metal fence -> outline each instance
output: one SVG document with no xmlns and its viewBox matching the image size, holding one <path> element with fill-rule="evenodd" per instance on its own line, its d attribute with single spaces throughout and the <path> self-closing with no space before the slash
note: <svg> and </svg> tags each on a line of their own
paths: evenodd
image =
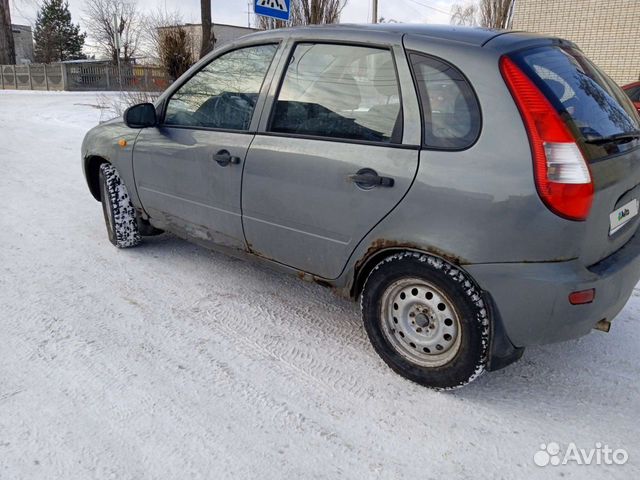
<svg viewBox="0 0 640 480">
<path fill-rule="evenodd" d="M 107 64 L 75 63 L 59 63 L 54 64 L 0 65 L 0 89 L 37 90 L 94 91 L 116 91 L 121 90 L 162 91 L 172 82 L 160 67 L 136 66 L 127 65 L 120 68 Z"/>
</svg>

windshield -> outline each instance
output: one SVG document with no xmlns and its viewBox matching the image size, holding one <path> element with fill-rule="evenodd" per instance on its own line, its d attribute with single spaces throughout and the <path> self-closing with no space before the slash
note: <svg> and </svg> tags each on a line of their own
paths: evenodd
<svg viewBox="0 0 640 480">
<path fill-rule="evenodd" d="M 520 68 L 533 80 L 569 125 L 587 158 L 591 160 L 637 147 L 640 143 L 632 138 L 640 129 L 640 119 L 633 105 L 621 89 L 576 48 L 556 46 L 530 49 L 510 55 Z M 613 142 L 606 142 L 610 138 L 618 138 Z"/>
</svg>

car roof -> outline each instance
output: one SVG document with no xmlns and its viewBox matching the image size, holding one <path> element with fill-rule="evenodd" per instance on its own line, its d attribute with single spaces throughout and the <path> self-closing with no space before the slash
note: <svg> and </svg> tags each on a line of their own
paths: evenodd
<svg viewBox="0 0 640 480">
<path fill-rule="evenodd" d="M 336 38 L 346 34 L 359 34 L 366 37 L 367 32 L 383 32 L 401 34 L 417 35 L 430 38 L 478 46 L 482 46 L 494 38 L 514 31 L 477 27 L 442 25 L 398 23 L 386 23 L 384 24 L 337 24 L 304 26 L 259 32 L 249 35 L 250 37 L 263 36 L 283 36 L 297 34 L 304 34 L 312 36 L 314 32 L 325 35 L 335 33 Z"/>
<path fill-rule="evenodd" d="M 366 30 L 372 30 L 385 31 L 403 34 L 420 35 L 445 40 L 449 40 L 481 46 L 491 39 L 499 35 L 510 32 L 506 30 L 493 29 L 480 27 L 457 26 L 445 25 L 386 23 L 388 24 L 358 25 L 356 24 L 352 25 L 346 24 L 345 27 L 351 27 L 360 28 Z"/>
</svg>

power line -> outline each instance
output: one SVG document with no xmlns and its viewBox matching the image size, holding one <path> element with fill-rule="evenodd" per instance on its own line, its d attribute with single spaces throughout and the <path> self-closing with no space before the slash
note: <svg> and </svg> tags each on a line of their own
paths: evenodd
<svg viewBox="0 0 640 480">
<path fill-rule="evenodd" d="M 428 8 L 443 14 L 450 15 L 450 12 L 445 11 L 445 10 L 422 3 L 416 0 L 408 0 L 415 4 Z"/>
</svg>

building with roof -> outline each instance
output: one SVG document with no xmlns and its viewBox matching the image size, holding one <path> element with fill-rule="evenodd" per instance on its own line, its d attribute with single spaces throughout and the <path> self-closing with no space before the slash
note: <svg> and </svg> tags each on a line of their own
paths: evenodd
<svg viewBox="0 0 640 480">
<path fill-rule="evenodd" d="M 16 60 L 16 65 L 32 63 L 34 60 L 34 46 L 31 26 L 11 24 L 11 27 L 14 41 Z"/>
</svg>

